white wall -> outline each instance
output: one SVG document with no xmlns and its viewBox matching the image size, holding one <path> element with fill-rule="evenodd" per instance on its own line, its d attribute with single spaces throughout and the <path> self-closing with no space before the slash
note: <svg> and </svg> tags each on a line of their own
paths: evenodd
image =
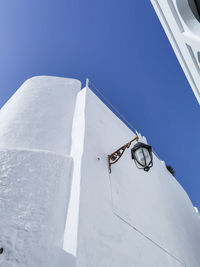
<svg viewBox="0 0 200 267">
<path fill-rule="evenodd" d="M 112 174 L 108 172 L 107 156 L 134 137 L 133 133 L 88 89 L 84 89 L 79 93 L 80 82 L 75 80 L 51 77 L 35 77 L 24 84 L 0 112 L 0 247 L 4 247 L 4 252 L 0 256 L 0 267 L 68 267 L 120 267 L 175 266 L 180 267 L 184 266 L 199 267 L 200 223 L 198 215 L 184 190 L 167 170 L 164 164 L 154 155 L 154 165 L 148 173 L 137 169 L 130 156 L 130 148 L 117 163 L 112 166 Z"/>
<path fill-rule="evenodd" d="M 79 80 L 47 76 L 37 76 L 26 81 L 17 91 L 1 110 L 0 115 L 0 147 L 11 148 L 16 148 L 37 149 L 50 151 L 62 154 L 69 154 L 71 147 L 71 132 L 76 96 L 82 86 Z"/>
<path fill-rule="evenodd" d="M 70 193 L 71 179 L 71 175 L 73 164 L 71 157 L 66 157 L 53 153 L 43 151 L 19 150 L 4 150 L 0 150 L 0 214 L 1 218 L 0 223 L 0 246 L 5 250 L 0 257 L 0 266 L 3 267 L 11 266 L 16 267 L 43 267 L 50 266 L 51 251 L 62 247 L 68 199 Z"/>
<path fill-rule="evenodd" d="M 32 78 L 25 82 L 2 109 L 0 112 L 0 219 L 0 245 L 4 250 L 0 257 L 0 267 L 61 267 L 70 264 L 70 267 L 74 266 L 75 262 L 73 257 L 62 250 L 63 246 L 63 239 L 68 203 L 71 187 L 71 181 L 73 170 L 73 160 L 70 155 L 71 145 L 71 134 L 74 111 L 76 100 L 76 96 L 80 89 L 81 84 L 78 80 L 62 78 L 42 76 Z"/>
<path fill-rule="evenodd" d="M 79 103 L 85 106 L 80 108 L 84 111 L 85 118 L 80 121 L 85 123 L 85 133 L 80 165 L 81 172 L 73 176 L 74 189 L 72 187 L 71 199 L 75 199 L 79 206 L 72 215 L 68 214 L 68 219 L 72 223 L 66 226 L 74 231 L 74 224 L 78 235 L 71 236 L 69 241 L 73 243 L 73 251 L 77 257 L 77 266 L 84 267 L 103 267 L 130 267 L 135 266 L 139 267 L 154 266 L 183 266 L 198 267 L 200 260 L 199 252 L 200 240 L 200 226 L 198 217 L 186 193 L 170 173 L 166 169 L 165 165 L 154 155 L 154 166 L 148 173 L 137 169 L 130 155 L 130 149 L 126 151 L 118 163 L 112 166 L 112 174 L 108 173 L 107 156 L 134 137 L 133 133 L 88 89 L 84 89 L 79 96 Z M 80 136 L 76 135 L 74 142 L 80 142 Z M 76 160 L 74 156 L 74 163 L 76 166 Z M 79 153 L 78 149 L 75 154 Z"/>
</svg>

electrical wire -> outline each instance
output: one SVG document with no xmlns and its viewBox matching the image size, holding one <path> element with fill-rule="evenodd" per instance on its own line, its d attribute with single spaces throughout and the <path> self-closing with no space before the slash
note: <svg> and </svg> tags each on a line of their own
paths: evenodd
<svg viewBox="0 0 200 267">
<path fill-rule="evenodd" d="M 139 133 L 133 125 L 118 111 L 112 104 L 100 91 L 94 84 L 95 83 L 92 83 L 87 77 L 86 82 L 86 86 L 87 88 L 89 84 L 93 87 L 100 96 L 104 99 L 106 103 L 112 107 L 112 108 L 119 116 L 124 122 L 126 122 L 127 125 L 135 132 L 138 137 Z M 156 150 L 152 149 L 153 153 L 155 154 L 157 158 L 161 160 L 161 159 L 155 151 Z"/>
<path fill-rule="evenodd" d="M 134 126 L 119 112 L 112 104 L 100 91 L 89 79 L 86 79 L 86 87 L 89 84 L 95 89 L 100 96 L 104 99 L 106 103 L 112 107 L 112 108 L 119 116 L 125 123 L 126 121 L 126 123 L 136 134 L 137 136 L 138 134 L 138 132 Z"/>
</svg>

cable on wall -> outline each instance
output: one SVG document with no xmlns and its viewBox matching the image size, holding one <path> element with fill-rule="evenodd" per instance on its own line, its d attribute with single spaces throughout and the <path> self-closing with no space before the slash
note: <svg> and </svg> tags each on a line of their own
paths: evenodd
<svg viewBox="0 0 200 267">
<path fill-rule="evenodd" d="M 95 83 L 92 83 L 87 77 L 86 82 L 86 86 L 88 89 L 89 85 L 89 84 L 94 88 L 92 89 L 96 89 L 95 90 L 105 101 L 118 115 L 132 130 L 136 133 L 137 136 L 139 134 L 135 127 L 116 109 L 118 108 L 115 108 L 112 104 L 100 91 L 94 84 Z"/>
</svg>

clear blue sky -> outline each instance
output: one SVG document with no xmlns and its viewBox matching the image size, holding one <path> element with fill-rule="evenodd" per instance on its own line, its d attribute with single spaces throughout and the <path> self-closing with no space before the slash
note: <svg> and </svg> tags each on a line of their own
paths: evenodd
<svg viewBox="0 0 200 267">
<path fill-rule="evenodd" d="M 200 140 L 200 108 L 178 62 L 149 0 L 40 0 L 1 0 L 0 5 L 0 105 L 1 107 L 26 79 L 36 75 L 51 75 L 76 78 L 81 80 L 84 84 L 86 76 L 90 78 L 102 92 L 140 132 L 147 137 L 148 141 L 163 160 L 174 167 L 177 179 L 188 193 L 194 205 L 200 208 L 200 158 L 199 154 Z"/>
</svg>

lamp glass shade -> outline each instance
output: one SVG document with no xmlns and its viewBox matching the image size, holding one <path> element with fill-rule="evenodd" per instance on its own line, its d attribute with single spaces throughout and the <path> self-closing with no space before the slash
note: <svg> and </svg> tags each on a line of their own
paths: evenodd
<svg viewBox="0 0 200 267">
<path fill-rule="evenodd" d="M 134 159 L 137 167 L 146 171 L 147 171 L 153 166 L 152 157 L 152 147 L 146 144 L 139 142 L 131 149 L 132 159 Z"/>
<path fill-rule="evenodd" d="M 137 162 L 143 166 L 147 165 L 145 163 L 145 159 L 143 151 L 143 148 L 138 148 L 135 152 L 135 157 Z"/>
<path fill-rule="evenodd" d="M 143 150 L 146 162 L 146 165 L 149 165 L 151 162 L 152 161 L 150 153 L 148 149 L 147 148 L 143 148 Z"/>
</svg>

